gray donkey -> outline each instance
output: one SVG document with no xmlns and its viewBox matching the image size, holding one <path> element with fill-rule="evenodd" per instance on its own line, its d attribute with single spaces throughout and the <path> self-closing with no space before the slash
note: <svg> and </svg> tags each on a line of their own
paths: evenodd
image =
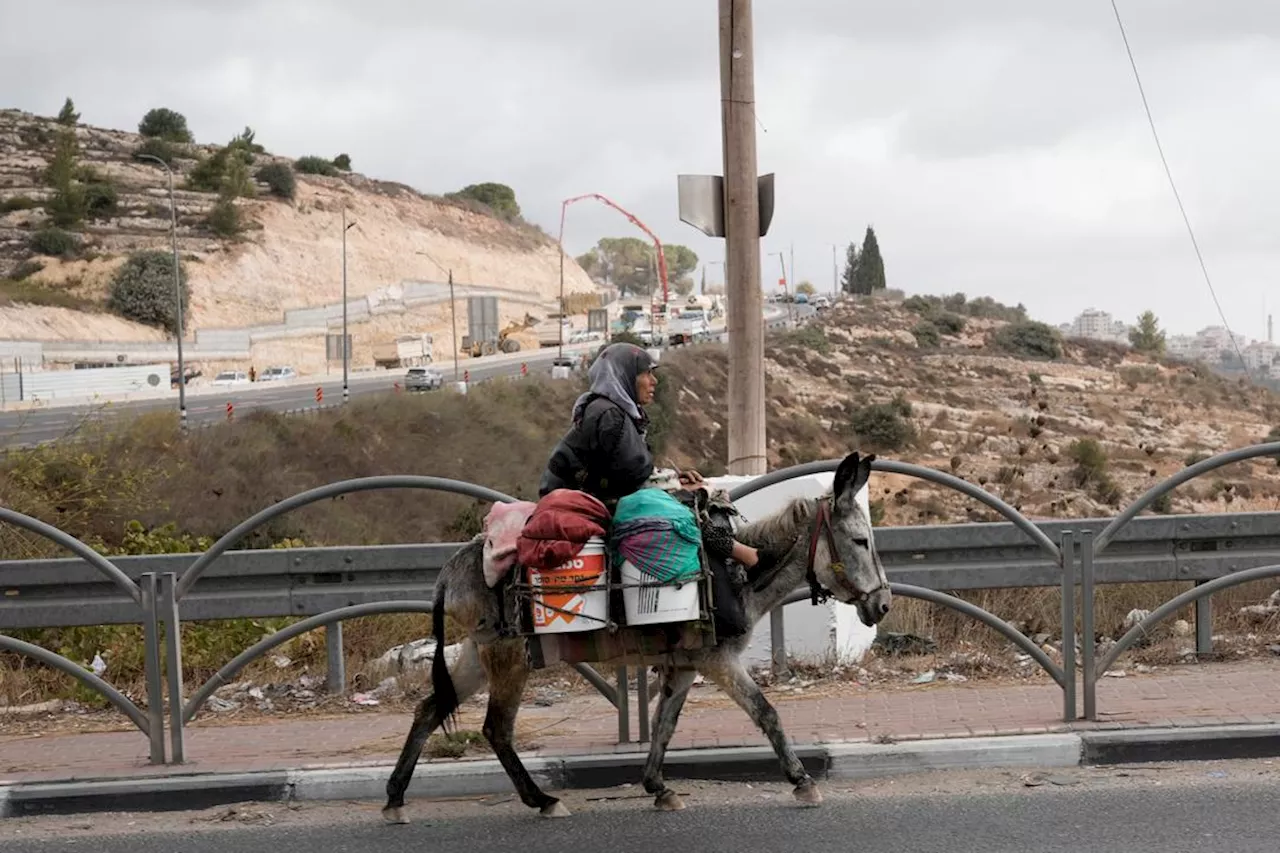
<svg viewBox="0 0 1280 853">
<path fill-rule="evenodd" d="M 382 812 L 387 823 L 404 823 L 404 796 L 427 737 L 457 710 L 458 704 L 488 685 L 489 697 L 483 732 L 525 804 L 547 817 L 565 817 L 571 814 L 560 800 L 543 792 L 524 767 L 514 748 L 514 723 L 530 671 L 524 638 L 498 638 L 492 624 L 501 604 L 498 593 L 485 585 L 482 574 L 482 540 L 464 545 L 443 568 L 436 587 L 433 616 L 436 648 L 432 671 L 432 694 L 420 703 L 398 761 L 387 783 L 388 800 Z M 797 499 L 773 516 L 742 526 L 735 534 L 739 541 L 778 557 L 775 567 L 741 592 L 748 621 L 753 625 L 807 580 L 815 598 L 828 593 L 841 602 L 856 605 L 861 620 L 870 627 L 880 622 L 891 609 L 890 587 L 874 545 L 872 524 L 854 496 L 868 481 L 874 456 L 852 453 L 843 460 L 835 474 L 832 493 L 819 499 Z M 777 714 L 740 659 L 751 638 L 748 632 L 707 649 L 684 652 L 684 663 L 662 666 L 660 694 L 643 782 L 659 810 L 681 810 L 685 805 L 663 779 L 662 765 L 683 705 L 698 672 L 714 681 L 748 714 L 770 741 L 800 804 L 819 805 L 823 796 L 788 742 Z M 451 669 L 444 659 L 445 614 L 458 621 L 467 635 Z M 615 663 L 644 663 L 620 659 Z"/>
</svg>

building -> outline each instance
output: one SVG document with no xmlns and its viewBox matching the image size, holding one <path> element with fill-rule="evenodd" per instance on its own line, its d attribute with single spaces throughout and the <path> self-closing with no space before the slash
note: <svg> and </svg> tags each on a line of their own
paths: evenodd
<svg viewBox="0 0 1280 853">
<path fill-rule="evenodd" d="M 1107 341 L 1128 345 L 1130 326 L 1117 320 L 1108 312 L 1093 308 L 1087 308 L 1067 324 L 1063 324 L 1060 328 L 1065 337 Z"/>
</svg>

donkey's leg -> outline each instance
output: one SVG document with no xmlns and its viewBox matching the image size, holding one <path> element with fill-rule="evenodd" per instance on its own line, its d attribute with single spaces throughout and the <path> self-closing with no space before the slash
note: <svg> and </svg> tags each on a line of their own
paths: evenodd
<svg viewBox="0 0 1280 853">
<path fill-rule="evenodd" d="M 435 690 L 419 704 L 400 756 L 386 787 L 388 798 L 382 813 L 386 822 L 396 824 L 408 823 L 403 814 L 404 797 L 424 745 L 430 735 L 456 709 L 438 707 Z M 450 673 L 459 702 L 463 702 L 478 691 L 484 684 L 486 676 L 475 641 L 467 639 L 463 644 L 459 658 Z"/>
<path fill-rule="evenodd" d="M 794 795 L 801 804 L 816 806 L 823 801 L 815 781 L 807 772 L 786 737 L 775 709 L 752 678 L 738 658 L 713 657 L 701 667 L 703 672 L 714 680 L 744 710 L 767 737 L 779 758 L 786 778 L 795 786 Z"/>
<path fill-rule="evenodd" d="M 490 691 L 487 711 L 482 731 L 525 805 L 539 809 L 543 817 L 568 817 L 571 813 L 558 799 L 543 792 L 538 786 L 522 763 L 514 747 L 514 727 L 525 685 L 529 676 L 523 641 L 513 642 L 508 641 L 485 649 L 482 653 L 482 662 L 489 676 Z"/>
<path fill-rule="evenodd" d="M 675 792 L 666 786 L 662 773 L 662 769 L 666 751 L 674 734 L 679 716 L 690 689 L 696 677 L 696 670 L 689 668 L 679 669 L 668 667 L 663 669 L 661 689 L 649 752 L 644 771 L 643 782 L 645 790 L 655 796 L 655 808 L 672 811 L 684 809 L 684 803 Z M 647 677 L 647 672 L 642 668 L 641 677 Z M 640 713 L 648 713 L 646 709 L 640 709 Z"/>
</svg>

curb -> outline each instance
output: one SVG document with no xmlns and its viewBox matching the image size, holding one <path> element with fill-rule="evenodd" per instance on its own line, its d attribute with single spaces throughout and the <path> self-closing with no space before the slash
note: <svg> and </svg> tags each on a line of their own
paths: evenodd
<svg viewBox="0 0 1280 853">
<path fill-rule="evenodd" d="M 1003 768 L 1054 768 L 1146 762 L 1280 757 L 1280 724 L 1253 725 L 1152 729 L 919 740 L 885 744 L 860 742 L 795 746 L 798 757 L 816 780 L 851 781 L 931 771 Z M 240 773 L 190 773 L 128 779 L 94 779 L 0 785 L 0 818 L 116 811 L 148 812 L 201 809 L 250 801 L 275 802 L 383 799 L 391 764 L 327 767 Z M 647 752 L 629 752 L 593 755 L 530 757 L 523 762 L 539 786 L 550 791 L 609 787 L 640 783 Z M 667 779 L 778 782 L 784 778 L 770 746 L 669 750 L 663 771 Z M 420 763 L 406 795 L 411 798 L 477 796 L 514 793 L 514 788 L 496 758 L 452 763 Z"/>
</svg>

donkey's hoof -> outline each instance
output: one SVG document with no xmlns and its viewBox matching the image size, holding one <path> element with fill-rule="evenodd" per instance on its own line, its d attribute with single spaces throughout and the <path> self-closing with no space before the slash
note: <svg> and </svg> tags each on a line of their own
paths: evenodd
<svg viewBox="0 0 1280 853">
<path fill-rule="evenodd" d="M 659 794 L 655 798 L 655 808 L 664 811 L 676 811 L 685 810 L 686 806 L 684 802 L 676 792 L 671 790 L 666 790 Z"/>
<path fill-rule="evenodd" d="M 809 780 L 795 787 L 793 794 L 798 803 L 806 807 L 816 807 L 822 804 L 823 798 L 821 793 L 815 781 Z"/>
<path fill-rule="evenodd" d="M 545 818 L 566 818 L 572 816 L 570 811 L 560 800 L 556 800 L 541 808 L 540 815 Z"/>
<path fill-rule="evenodd" d="M 389 825 L 404 825 L 409 823 L 408 818 L 404 815 L 402 807 L 388 807 L 383 809 L 382 814 L 385 823 Z"/>
</svg>

